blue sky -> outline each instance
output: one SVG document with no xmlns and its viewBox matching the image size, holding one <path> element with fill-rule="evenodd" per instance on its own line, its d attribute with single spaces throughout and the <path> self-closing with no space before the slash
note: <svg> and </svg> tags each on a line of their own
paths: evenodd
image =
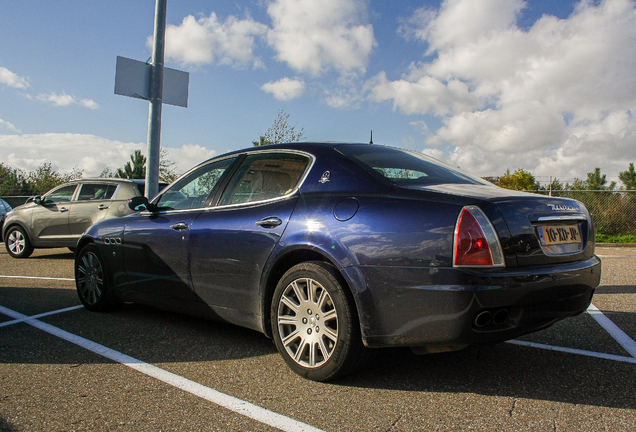
<svg viewBox="0 0 636 432">
<path fill-rule="evenodd" d="M 372 128 L 375 143 L 420 150 L 480 175 L 501 175 L 508 169 L 524 168 L 545 182 L 551 175 L 568 182 L 598 167 L 612 179 L 636 160 L 636 6 L 633 0 L 572 1 L 566 0 L 450 0 L 239 0 L 227 2 L 168 0 L 166 66 L 190 72 L 189 108 L 163 106 L 162 143 L 180 172 L 211 156 L 251 145 L 272 123 L 283 106 L 292 123 L 304 128 L 305 140 L 367 141 Z M 87 176 L 96 176 L 106 167 L 114 169 L 123 165 L 132 151 L 146 148 L 148 103 L 114 94 L 115 66 L 117 55 L 146 62 L 152 53 L 148 42 L 153 33 L 154 1 L 111 0 L 107 2 L 0 0 L 0 162 L 30 172 L 46 161 L 62 173 L 78 167 Z"/>
</svg>

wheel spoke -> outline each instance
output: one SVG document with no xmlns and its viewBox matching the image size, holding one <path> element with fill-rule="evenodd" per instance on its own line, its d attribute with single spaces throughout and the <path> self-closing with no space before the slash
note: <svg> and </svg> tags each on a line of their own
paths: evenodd
<svg viewBox="0 0 636 432">
<path fill-rule="evenodd" d="M 287 315 L 283 316 L 279 316 L 278 318 L 278 322 L 279 326 L 297 326 L 299 322 L 298 318 L 295 316 L 290 316 Z"/>
<path fill-rule="evenodd" d="M 300 331 L 296 330 L 294 331 L 282 340 L 283 344 L 287 347 L 294 341 L 299 337 L 299 332 Z"/>
<path fill-rule="evenodd" d="M 325 358 L 329 357 L 331 353 L 326 346 L 322 337 L 320 339 L 319 337 L 318 344 L 319 348 L 322 353 L 323 357 Z"/>
<path fill-rule="evenodd" d="M 324 322 L 326 322 L 330 320 L 337 319 L 337 313 L 335 309 L 335 308 L 323 313 L 322 318 Z"/>
<path fill-rule="evenodd" d="M 338 338 L 337 332 L 334 332 L 334 330 L 328 327 L 325 326 L 323 327 L 324 335 L 335 343 L 337 342 Z"/>
<path fill-rule="evenodd" d="M 317 362 L 317 343 L 313 342 L 309 345 L 309 357 L 308 362 L 310 367 L 315 367 Z"/>
<path fill-rule="evenodd" d="M 305 348 L 308 344 L 308 343 L 305 338 L 300 337 L 302 338 L 298 346 L 298 348 L 296 352 L 293 357 L 296 362 L 301 363 L 301 357 L 302 357 L 305 350 Z"/>
<path fill-rule="evenodd" d="M 293 300 L 284 295 L 281 299 L 281 302 L 297 315 L 298 315 L 299 310 L 300 306 L 293 302 Z"/>
<path fill-rule="evenodd" d="M 294 281 L 291 285 L 291 286 L 297 297 L 300 304 L 307 301 L 307 299 L 304 293 L 300 288 L 297 283 L 297 281 Z"/>
</svg>

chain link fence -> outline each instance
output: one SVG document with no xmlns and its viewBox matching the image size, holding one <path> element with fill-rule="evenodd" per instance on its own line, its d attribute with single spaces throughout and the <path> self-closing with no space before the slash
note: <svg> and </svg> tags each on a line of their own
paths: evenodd
<svg viewBox="0 0 636 432">
<path fill-rule="evenodd" d="M 629 234 L 636 235 L 636 191 L 553 191 L 552 196 L 559 197 L 563 197 L 575 199 L 584 203 L 590 212 L 594 221 L 597 231 L 607 235 L 622 235 Z M 30 197 L 26 196 L 18 197 L 3 197 L 8 203 L 14 207 L 23 203 Z M 532 191 L 530 192 L 548 195 L 549 191 Z"/>
<path fill-rule="evenodd" d="M 588 191 L 552 191 L 551 195 L 555 197 L 563 197 L 575 199 L 583 203 L 589 210 L 593 219 L 597 231 L 607 235 L 625 235 L 627 234 L 636 235 L 636 191 Z M 544 191 L 534 191 L 532 192 L 546 195 L 550 192 Z"/>
</svg>

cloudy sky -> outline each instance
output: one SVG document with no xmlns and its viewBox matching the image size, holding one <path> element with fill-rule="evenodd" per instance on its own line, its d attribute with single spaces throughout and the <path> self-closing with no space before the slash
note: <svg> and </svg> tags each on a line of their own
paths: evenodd
<svg viewBox="0 0 636 432">
<path fill-rule="evenodd" d="M 250 146 L 273 122 L 282 107 L 299 130 L 303 126 L 306 140 L 367 142 L 372 129 L 375 143 L 421 150 L 484 177 L 523 167 L 545 183 L 552 176 L 570 182 L 598 167 L 613 180 L 636 159 L 636 7 L 634 0 L 237 0 L 224 2 L 168 0 L 166 66 L 190 72 L 188 108 L 163 106 L 162 143 L 180 173 L 210 156 Z M 98 175 L 105 167 L 120 168 L 134 150 L 147 148 L 148 102 L 114 94 L 116 56 L 143 61 L 150 59 L 155 1 L 7 0 L 0 2 L 0 162 L 29 172 L 46 161 L 62 173 L 81 168 L 86 176 Z"/>
</svg>

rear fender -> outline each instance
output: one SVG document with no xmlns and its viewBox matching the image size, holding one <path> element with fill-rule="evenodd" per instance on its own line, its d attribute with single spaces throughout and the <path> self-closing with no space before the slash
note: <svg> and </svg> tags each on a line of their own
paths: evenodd
<svg viewBox="0 0 636 432">
<path fill-rule="evenodd" d="M 262 275 L 260 287 L 262 303 L 261 304 L 262 330 L 266 335 L 271 336 L 270 319 L 271 300 L 275 289 L 279 281 L 287 270 L 300 263 L 310 261 L 321 261 L 334 267 L 341 275 L 348 291 L 355 304 L 357 312 L 359 309 L 359 294 L 366 289 L 366 284 L 361 285 L 360 278 L 350 276 L 359 274 L 349 266 L 343 267 L 340 263 L 353 263 L 353 256 L 346 249 L 339 247 L 331 247 L 336 244 L 327 236 L 321 236 L 310 242 L 296 243 L 290 247 L 284 246 L 294 241 L 286 237 L 286 243 L 280 242 L 270 256 Z"/>
</svg>

